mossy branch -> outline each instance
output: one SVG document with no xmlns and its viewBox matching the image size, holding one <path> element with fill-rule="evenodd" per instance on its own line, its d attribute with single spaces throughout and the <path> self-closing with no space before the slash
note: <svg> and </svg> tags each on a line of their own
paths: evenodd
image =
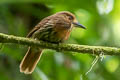
<svg viewBox="0 0 120 80">
<path fill-rule="evenodd" d="M 97 46 L 80 45 L 74 44 L 55 44 L 42 41 L 40 41 L 28 38 L 14 36 L 12 35 L 8 35 L 1 33 L 0 34 L 0 43 L 14 43 L 19 44 L 32 46 L 36 46 L 47 49 L 51 49 L 59 51 L 69 51 L 81 53 L 95 54 L 98 55 L 102 53 L 105 55 L 120 55 L 120 48 L 111 47 Z"/>
</svg>

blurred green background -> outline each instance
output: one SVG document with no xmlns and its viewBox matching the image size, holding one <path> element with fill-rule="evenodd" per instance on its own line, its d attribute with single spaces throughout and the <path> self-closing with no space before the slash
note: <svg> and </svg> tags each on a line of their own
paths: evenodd
<svg viewBox="0 0 120 80">
<path fill-rule="evenodd" d="M 75 14 L 77 18 L 80 23 L 87 27 L 87 30 L 79 29 L 77 28 L 73 29 L 73 30 L 69 39 L 66 43 L 75 44 L 88 45 L 109 46 L 120 47 L 120 35 L 119 37 L 120 31 L 120 0 L 0 0 L 0 33 L 10 34 L 13 35 L 25 37 L 30 30 L 42 19 L 45 17 L 60 11 L 69 11 Z M 103 60 L 101 61 L 99 60 L 93 68 L 92 71 L 82 78 L 81 79 L 81 75 L 85 74 L 91 66 L 93 60 L 94 60 L 95 56 L 86 54 L 83 54 L 71 52 L 57 52 L 53 50 L 45 50 L 37 67 L 33 73 L 34 74 L 28 75 L 23 75 L 25 74 L 19 72 L 19 65 L 21 60 L 25 54 L 27 50 L 27 46 L 20 45 L 16 44 L 0 44 L 0 80 L 120 80 L 120 60 L 119 56 L 105 56 Z"/>
</svg>

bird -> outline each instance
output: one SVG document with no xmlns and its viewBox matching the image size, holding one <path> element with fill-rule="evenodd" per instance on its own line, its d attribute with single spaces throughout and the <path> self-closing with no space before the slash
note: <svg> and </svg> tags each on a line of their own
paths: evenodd
<svg viewBox="0 0 120 80">
<path fill-rule="evenodd" d="M 73 28 L 73 27 L 77 27 L 81 28 L 86 29 L 86 27 L 79 23 L 76 18 L 74 14 L 68 11 L 61 11 L 59 12 L 58 12 L 41 20 L 29 33 L 27 36 L 27 38 L 31 38 L 36 40 L 40 40 L 48 42 L 57 44 L 62 43 L 68 39 Z M 28 50 L 25 55 L 20 64 L 20 72 L 21 72 L 25 74 L 31 74 L 34 70 L 39 61 L 42 54 L 43 49 L 42 49 L 38 47 L 29 46 L 28 49 Z"/>
</svg>

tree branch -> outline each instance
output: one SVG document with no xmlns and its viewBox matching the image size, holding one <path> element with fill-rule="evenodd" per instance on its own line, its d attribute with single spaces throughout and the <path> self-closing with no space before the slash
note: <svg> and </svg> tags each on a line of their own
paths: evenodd
<svg viewBox="0 0 120 80">
<path fill-rule="evenodd" d="M 0 34 L 0 43 L 14 43 L 19 44 L 32 46 L 36 46 L 47 49 L 51 49 L 59 51 L 69 51 L 83 53 L 95 54 L 98 55 L 102 53 L 105 55 L 120 55 L 120 48 L 111 47 L 97 46 L 80 45 L 74 44 L 55 44 L 42 41 L 40 41 L 28 38 L 21 37 L 17 37 L 12 35 L 8 35 L 1 33 Z"/>
</svg>

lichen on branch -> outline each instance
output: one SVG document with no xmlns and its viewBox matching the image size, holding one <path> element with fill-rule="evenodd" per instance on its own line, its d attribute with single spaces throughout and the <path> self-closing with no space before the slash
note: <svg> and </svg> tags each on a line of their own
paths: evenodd
<svg viewBox="0 0 120 80">
<path fill-rule="evenodd" d="M 55 44 L 42 41 L 35 40 L 30 38 L 19 37 L 11 35 L 5 35 L 7 34 L 0 33 L 0 43 L 12 43 L 25 45 L 34 46 L 40 47 L 46 49 L 52 49 L 58 51 L 69 51 L 81 53 L 85 54 L 85 53 L 89 54 L 93 54 L 98 55 L 102 53 L 104 53 L 104 55 L 120 55 L 120 48 L 112 47 L 97 46 L 80 45 L 74 44 L 63 44 L 65 43 L 59 44 Z"/>
</svg>

